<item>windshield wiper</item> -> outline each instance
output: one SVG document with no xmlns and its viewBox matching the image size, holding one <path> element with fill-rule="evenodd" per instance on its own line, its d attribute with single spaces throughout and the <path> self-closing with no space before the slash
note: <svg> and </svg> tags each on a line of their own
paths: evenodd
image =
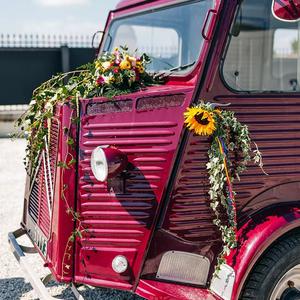
<svg viewBox="0 0 300 300">
<path fill-rule="evenodd" d="M 153 60 L 151 61 L 156 60 L 165 64 L 172 68 L 174 68 L 174 66 L 170 63 L 162 59 L 156 57 L 150 56 L 149 57 Z"/>
<path fill-rule="evenodd" d="M 194 62 L 184 65 L 173 68 L 167 71 L 160 71 L 156 73 L 154 71 L 153 75 L 158 79 L 160 79 L 162 80 L 167 77 L 173 74 L 173 72 L 180 71 L 184 70 L 192 66 L 197 62 L 195 60 Z"/>
<path fill-rule="evenodd" d="M 186 69 L 192 66 L 196 63 L 196 61 L 192 61 L 194 62 L 188 64 L 179 66 L 171 69 L 168 71 L 172 72 L 177 71 L 181 71 Z"/>
</svg>

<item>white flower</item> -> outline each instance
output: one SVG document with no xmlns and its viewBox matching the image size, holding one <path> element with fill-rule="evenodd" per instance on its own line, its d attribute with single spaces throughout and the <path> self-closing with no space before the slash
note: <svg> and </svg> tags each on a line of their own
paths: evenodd
<svg viewBox="0 0 300 300">
<path fill-rule="evenodd" d="M 29 104 L 29 106 L 33 106 L 37 103 L 36 102 L 35 100 L 31 100 Z"/>
<path fill-rule="evenodd" d="M 45 106 L 45 110 L 52 110 L 53 106 L 52 107 L 51 103 L 47 102 Z"/>
</svg>

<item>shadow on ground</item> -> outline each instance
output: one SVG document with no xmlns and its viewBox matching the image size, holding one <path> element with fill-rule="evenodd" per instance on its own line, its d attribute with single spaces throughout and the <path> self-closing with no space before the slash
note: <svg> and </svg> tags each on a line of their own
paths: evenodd
<svg viewBox="0 0 300 300">
<path fill-rule="evenodd" d="M 25 278 L 11 278 L 7 279 L 0 279 L 0 300 L 19 300 L 25 298 L 25 299 L 36 300 L 37 298 L 29 297 L 25 295 L 32 291 L 32 286 L 23 279 Z M 80 293 L 84 298 L 86 300 L 98 300 L 102 299 L 109 300 L 107 299 L 116 300 L 141 300 L 145 299 L 136 295 L 126 292 L 119 291 L 103 288 L 94 288 L 86 286 L 79 287 Z M 53 295 L 53 288 L 59 292 L 52 296 L 59 299 L 72 300 L 76 299 L 72 293 L 71 288 L 63 284 L 59 284 L 52 281 L 46 286 L 52 289 L 51 290 Z"/>
</svg>

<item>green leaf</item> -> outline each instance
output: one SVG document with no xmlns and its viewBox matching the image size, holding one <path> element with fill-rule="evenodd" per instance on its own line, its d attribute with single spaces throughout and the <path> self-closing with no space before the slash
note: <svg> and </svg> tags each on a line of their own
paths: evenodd
<svg viewBox="0 0 300 300">
<path fill-rule="evenodd" d="M 76 163 L 76 159 L 74 158 L 72 159 L 68 162 L 68 166 L 71 166 Z"/>
<path fill-rule="evenodd" d="M 65 169 L 69 169 L 68 165 L 64 162 L 60 161 L 58 162 L 57 163 L 57 167 L 60 167 Z"/>
<path fill-rule="evenodd" d="M 67 140 L 67 144 L 71 146 L 74 145 L 75 141 L 74 143 L 74 138 L 73 140 L 70 136 Z"/>
</svg>

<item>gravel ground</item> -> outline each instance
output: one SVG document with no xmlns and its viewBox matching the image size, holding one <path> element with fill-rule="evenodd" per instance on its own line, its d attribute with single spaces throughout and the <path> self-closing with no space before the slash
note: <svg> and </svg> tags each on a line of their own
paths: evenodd
<svg viewBox="0 0 300 300">
<path fill-rule="evenodd" d="M 24 189 L 25 174 L 24 167 L 22 162 L 24 157 L 25 141 L 20 139 L 14 141 L 4 138 L 0 140 L 0 300 L 18 300 L 16 299 L 27 300 L 38 299 L 33 291 L 31 286 L 26 280 L 23 273 L 10 250 L 7 241 L 7 233 L 16 230 L 19 226 L 21 218 L 23 206 L 22 200 Z M 106 289 L 97 289 L 81 286 L 80 291 L 86 300 L 97 299 L 130 300 L 143 300 L 143 299 L 128 293 Z M 69 287 L 65 285 L 60 285 L 52 281 L 49 285 L 49 291 L 51 295 L 63 299 L 75 299 Z M 42 266 L 42 261 L 38 256 L 34 255 L 30 259 L 33 271 L 38 273 L 41 277 L 47 274 L 46 270 Z"/>
</svg>

